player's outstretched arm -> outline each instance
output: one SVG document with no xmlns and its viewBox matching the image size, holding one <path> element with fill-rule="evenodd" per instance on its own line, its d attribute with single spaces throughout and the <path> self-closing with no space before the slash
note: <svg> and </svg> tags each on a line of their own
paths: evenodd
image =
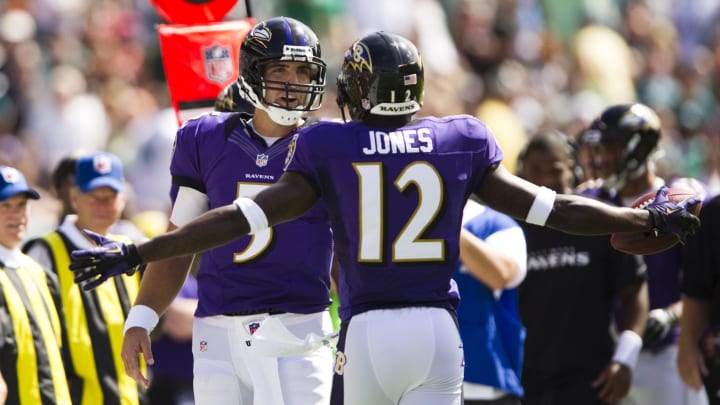
<svg viewBox="0 0 720 405">
<path fill-rule="evenodd" d="M 546 189 L 513 175 L 502 166 L 498 166 L 494 171 L 488 173 L 476 194 L 491 207 L 523 221 L 534 223 L 531 212 L 533 205 L 542 207 L 540 218 L 544 213 L 544 225 L 569 233 L 586 235 L 607 234 L 615 232 L 628 232 L 647 231 L 652 228 L 652 219 L 648 211 L 611 206 L 595 200 L 575 195 L 560 194 L 556 195 L 548 194 Z M 553 197 L 548 199 L 536 198 L 538 194 L 544 193 Z"/>
<path fill-rule="evenodd" d="M 251 227 L 256 232 L 271 226 L 297 218 L 311 208 L 318 198 L 317 194 L 306 178 L 299 174 L 289 172 L 282 175 L 279 181 L 261 192 L 253 200 L 243 199 L 243 204 L 236 203 L 216 208 L 203 214 L 182 227 L 151 239 L 144 243 L 136 246 L 116 242 L 100 243 L 98 248 L 73 251 L 70 268 L 76 273 L 76 282 L 89 283 L 91 289 L 109 277 L 124 273 L 130 269 L 142 264 L 175 257 L 198 253 L 227 243 L 251 232 Z"/>
<path fill-rule="evenodd" d="M 251 214 L 259 214 L 254 210 L 247 211 L 240 208 L 240 204 L 232 204 L 210 210 L 189 223 L 171 232 L 152 239 L 138 247 L 138 252 L 144 263 L 181 255 L 198 253 L 227 243 L 239 237 L 297 218 L 309 210 L 318 199 L 315 190 L 304 176 L 291 172 L 285 172 L 276 183 L 262 191 L 252 199 L 262 212 L 266 222 L 261 229 L 257 228 L 257 217 Z M 248 220 L 248 211 L 252 217 Z"/>
<path fill-rule="evenodd" d="M 686 211 L 688 207 L 698 202 L 692 198 L 679 204 L 667 199 L 667 187 L 661 188 L 654 202 L 644 209 L 639 209 L 613 206 L 593 199 L 577 195 L 557 194 L 511 174 L 502 166 L 498 166 L 494 171 L 489 171 L 476 192 L 477 196 L 490 207 L 524 221 L 548 226 L 568 233 L 582 235 L 599 235 L 620 232 L 654 232 L 657 236 L 669 233 L 674 233 L 681 237 L 693 234 L 700 224 L 699 218 Z"/>
</svg>

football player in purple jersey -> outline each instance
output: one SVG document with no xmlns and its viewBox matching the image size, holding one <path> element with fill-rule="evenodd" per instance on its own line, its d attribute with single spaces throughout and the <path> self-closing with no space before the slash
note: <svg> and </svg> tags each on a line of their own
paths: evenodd
<svg viewBox="0 0 720 405">
<path fill-rule="evenodd" d="M 73 265 L 78 283 L 97 282 L 112 274 L 120 274 L 142 263 L 203 251 L 247 234 L 255 235 L 306 212 L 322 200 L 329 214 L 339 263 L 342 328 L 335 360 L 332 403 L 350 405 L 381 404 L 460 405 L 463 374 L 463 351 L 455 315 L 459 297 L 451 280 L 458 258 L 463 207 L 472 192 L 493 209 L 523 220 L 579 234 L 600 234 L 657 230 L 658 234 L 674 233 L 684 238 L 699 226 L 699 220 L 685 209 L 696 201 L 669 202 L 664 189 L 646 209 L 621 208 L 578 196 L 557 194 L 516 177 L 500 165 L 503 155 L 489 127 L 471 116 L 412 118 L 422 105 L 424 82 L 422 61 L 415 46 L 405 38 L 383 31 L 370 34 L 350 45 L 338 77 L 338 105 L 350 113 L 351 123 L 323 122 L 307 127 L 294 136 L 286 161 L 286 171 L 277 182 L 252 198 L 240 197 L 234 203 L 211 210 L 178 229 L 139 245 L 113 243 L 97 238 L 101 247 L 75 252 Z M 138 315 L 136 325 L 147 325 L 155 319 Z M 289 268 L 286 276 L 291 277 L 298 270 Z"/>
<path fill-rule="evenodd" d="M 667 182 L 655 173 L 654 157 L 661 134 L 661 124 L 659 116 L 648 106 L 638 103 L 610 105 L 593 121 L 580 138 L 583 145 L 589 147 L 593 172 L 598 177 L 594 185 L 583 191 L 587 195 L 592 195 L 620 206 L 628 206 L 639 197 L 665 186 L 687 188 L 703 194 L 702 185 L 695 179 L 679 179 Z M 679 330 L 678 321 L 683 312 L 681 293 L 682 245 L 678 244 L 667 250 L 642 257 L 647 265 L 649 305 L 648 321 L 643 336 L 636 339 L 642 346 L 633 375 L 631 388 L 626 400 L 635 405 L 671 404 L 676 405 L 706 405 L 708 400 L 704 391 L 690 387 L 682 381 L 676 364 Z"/>
<path fill-rule="evenodd" d="M 314 334 L 322 337 L 333 332 L 328 312 L 332 242 L 329 222 L 325 208 L 319 203 L 297 220 L 245 237 L 204 253 L 197 271 L 198 299 L 193 331 L 194 389 L 195 402 L 210 404 L 328 404 L 332 379 L 332 348 L 327 345 L 292 354 L 260 352 L 251 337 L 269 318 L 301 340 Z M 325 83 L 325 66 L 316 34 L 304 24 L 291 18 L 279 17 L 260 22 L 249 33 L 241 45 L 239 81 L 220 95 L 215 109 L 235 112 L 214 112 L 189 120 L 178 130 L 171 163 L 173 208 L 170 220 L 170 230 L 181 226 L 214 207 L 230 204 L 237 198 L 252 196 L 277 181 L 282 173 L 292 133 L 304 124 L 304 115 L 320 106 Z M 165 312 L 180 290 L 187 276 L 193 256 L 183 256 L 151 265 L 145 272 L 138 297 L 126 323 L 123 353 L 127 373 L 146 386 L 150 382 L 137 366 L 139 352 L 152 364 L 153 360 L 149 336 L 152 326 L 139 327 L 133 320 L 141 312 L 154 318 Z M 237 113 L 241 105 L 246 113 L 254 111 L 253 115 Z M 265 333 L 265 340 L 274 338 L 273 334 Z"/>
</svg>

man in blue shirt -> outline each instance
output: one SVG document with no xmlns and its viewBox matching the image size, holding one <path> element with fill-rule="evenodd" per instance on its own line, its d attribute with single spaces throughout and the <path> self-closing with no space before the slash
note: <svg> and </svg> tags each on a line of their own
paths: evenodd
<svg viewBox="0 0 720 405">
<path fill-rule="evenodd" d="M 464 222 L 460 237 L 460 260 L 453 275 L 462 299 L 458 309 L 458 319 L 465 355 L 465 367 L 463 393 L 465 405 L 519 405 L 523 392 L 520 379 L 522 365 L 525 330 L 519 319 L 518 306 L 518 286 L 525 277 L 526 261 L 525 238 L 517 222 L 508 216 L 469 200 L 464 210 L 463 218 Z"/>
</svg>

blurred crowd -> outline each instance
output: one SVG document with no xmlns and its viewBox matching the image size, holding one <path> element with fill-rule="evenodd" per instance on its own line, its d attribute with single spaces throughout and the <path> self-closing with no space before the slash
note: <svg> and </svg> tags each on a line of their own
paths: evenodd
<svg viewBox="0 0 720 405">
<path fill-rule="evenodd" d="M 289 15 L 307 23 L 319 34 L 328 68 L 328 88 L 319 117 L 340 117 L 335 101 L 335 76 L 344 50 L 353 39 L 378 28 L 398 33 L 416 42 L 425 59 L 426 95 L 421 115 L 473 114 L 488 123 L 498 137 L 506 156 L 505 165 L 514 171 L 515 157 L 530 137 L 547 129 L 557 129 L 573 137 L 608 104 L 637 101 L 647 104 L 660 114 L 663 122 L 662 157 L 656 161 L 662 177 L 691 176 L 708 183 L 712 195 L 720 190 L 720 77 L 720 4 L 715 0 L 423 0 L 276 0 L 250 2 L 252 13 L 257 20 L 277 15 Z M 18 168 L 46 195 L 53 197 L 51 171 L 65 157 L 82 151 L 107 150 L 122 158 L 132 191 L 126 215 L 130 219 L 147 212 L 168 212 L 169 164 L 177 124 L 169 100 L 155 25 L 164 23 L 148 0 L 6 0 L 0 8 L 0 163 Z M 42 209 L 34 209 L 30 237 L 54 228 L 61 205 L 55 198 L 43 198 Z M 239 1 L 226 20 L 246 18 L 245 2 Z"/>
</svg>

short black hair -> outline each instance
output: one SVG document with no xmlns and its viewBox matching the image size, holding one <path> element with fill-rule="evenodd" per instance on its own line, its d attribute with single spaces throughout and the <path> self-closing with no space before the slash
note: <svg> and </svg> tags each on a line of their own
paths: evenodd
<svg viewBox="0 0 720 405">
<path fill-rule="evenodd" d="M 56 166 L 51 175 L 52 183 L 57 192 L 63 185 L 63 183 L 74 178 L 76 172 L 76 168 L 77 156 L 68 156 L 60 160 L 60 161 Z"/>
</svg>

